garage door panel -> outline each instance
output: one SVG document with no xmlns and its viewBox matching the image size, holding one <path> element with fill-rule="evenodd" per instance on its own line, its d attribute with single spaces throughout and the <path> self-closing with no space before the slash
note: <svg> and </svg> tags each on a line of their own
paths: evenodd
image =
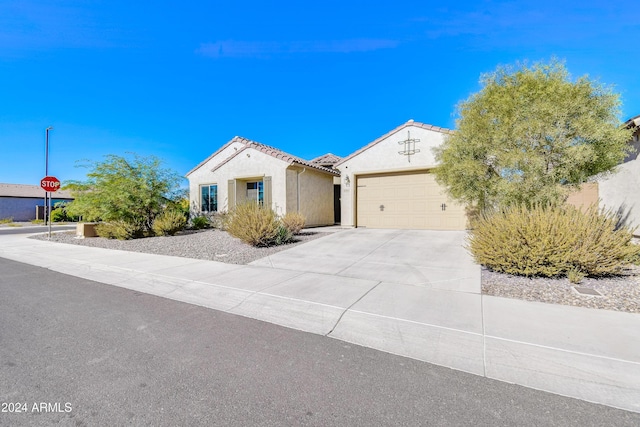
<svg viewBox="0 0 640 427">
<path fill-rule="evenodd" d="M 357 177 L 357 195 L 356 200 L 357 226 L 375 228 L 426 229 L 445 230 L 460 230 L 466 228 L 466 216 L 464 207 L 448 199 L 443 190 L 436 182 L 433 174 L 426 172 L 415 172 L 400 174 L 384 174 L 373 176 Z"/>
</svg>

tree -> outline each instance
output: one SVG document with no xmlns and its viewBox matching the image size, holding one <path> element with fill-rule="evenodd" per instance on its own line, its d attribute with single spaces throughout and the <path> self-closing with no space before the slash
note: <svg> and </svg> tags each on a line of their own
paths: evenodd
<svg viewBox="0 0 640 427">
<path fill-rule="evenodd" d="M 103 162 L 94 162 L 89 165 L 92 169 L 87 175 L 87 181 L 72 181 L 66 184 L 64 188 L 70 190 L 75 199 L 67 208 L 70 213 L 82 216 L 85 220 L 122 221 L 139 226 L 141 233 L 149 232 L 152 228 L 153 221 L 163 210 L 166 205 L 183 197 L 184 192 L 179 188 L 183 178 L 172 170 L 162 168 L 162 161 L 155 156 L 143 157 L 134 154 L 128 158 L 116 155 L 107 155 Z"/>
<path fill-rule="evenodd" d="M 537 63 L 530 67 L 524 64 L 508 67 L 498 67 L 496 71 L 481 76 L 482 89 L 458 105 L 457 128 L 435 152 L 439 165 L 435 171 L 437 181 L 446 187 L 450 197 L 480 210 L 500 206 L 558 203 L 566 199 L 567 189 L 579 187 L 588 177 L 611 170 L 623 160 L 629 149 L 630 131 L 622 126 L 618 118 L 620 105 L 619 96 L 609 88 L 584 76 L 572 82 L 563 63 L 554 59 L 549 64 Z"/>
</svg>

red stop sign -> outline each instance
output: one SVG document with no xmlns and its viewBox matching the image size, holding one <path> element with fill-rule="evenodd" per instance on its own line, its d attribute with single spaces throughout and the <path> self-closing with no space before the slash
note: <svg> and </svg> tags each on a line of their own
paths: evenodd
<svg viewBox="0 0 640 427">
<path fill-rule="evenodd" d="M 55 177 L 51 176 L 48 176 L 42 179 L 40 184 L 42 188 L 46 191 L 50 192 L 54 192 L 58 190 L 59 189 L 61 185 L 59 180 Z"/>
</svg>

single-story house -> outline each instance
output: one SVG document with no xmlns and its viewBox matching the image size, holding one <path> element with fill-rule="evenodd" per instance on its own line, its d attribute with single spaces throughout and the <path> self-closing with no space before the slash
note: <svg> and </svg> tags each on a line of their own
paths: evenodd
<svg viewBox="0 0 640 427">
<path fill-rule="evenodd" d="M 321 157 L 315 162 L 307 161 L 272 147 L 244 138 L 236 136 L 185 175 L 189 179 L 190 199 L 192 209 L 202 213 L 224 212 L 245 201 L 252 200 L 271 208 L 278 214 L 283 215 L 289 212 L 298 212 L 304 215 L 308 226 L 331 225 L 335 221 L 334 198 L 334 177 L 340 176 L 338 172 L 330 167 L 331 159 Z"/>
<path fill-rule="evenodd" d="M 464 206 L 449 199 L 441 187 L 435 180 L 432 170 L 437 164 L 432 149 L 442 144 L 446 135 L 451 133 L 451 130 L 410 120 L 334 164 L 341 173 L 342 184 L 341 189 L 341 225 L 346 226 L 377 228 L 449 230 L 464 230 L 467 226 L 467 218 Z"/>
<path fill-rule="evenodd" d="M 11 218 L 15 221 L 28 221 L 36 219 L 37 206 L 39 206 L 41 212 L 43 211 L 45 192 L 40 186 L 36 185 L 10 184 L 0 183 L 0 219 Z M 73 197 L 69 191 L 59 190 L 52 193 L 52 206 L 59 202 L 68 202 L 73 201 Z"/>
</svg>

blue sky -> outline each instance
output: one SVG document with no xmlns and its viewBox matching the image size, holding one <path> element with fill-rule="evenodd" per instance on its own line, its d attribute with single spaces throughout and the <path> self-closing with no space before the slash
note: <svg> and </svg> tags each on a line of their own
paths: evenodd
<svg viewBox="0 0 640 427">
<path fill-rule="evenodd" d="M 640 62 L 635 48 L 640 35 L 636 1 L 472 1 L 440 2 L 418 1 L 185 1 L 0 1 L 0 182 L 35 184 L 44 176 L 45 128 L 51 125 L 49 171 L 62 180 L 83 179 L 87 170 L 75 166 L 82 160 L 101 160 L 103 155 L 133 153 L 159 156 L 173 169 L 183 175 L 236 134 L 308 159 L 330 152 L 343 157 L 409 119 L 454 129 L 456 104 L 478 90 L 480 73 L 493 71 L 497 65 L 526 60 L 549 60 L 553 55 L 563 60 L 573 76 L 587 75 L 611 86 L 622 96 L 622 121 L 640 113 Z"/>
</svg>

